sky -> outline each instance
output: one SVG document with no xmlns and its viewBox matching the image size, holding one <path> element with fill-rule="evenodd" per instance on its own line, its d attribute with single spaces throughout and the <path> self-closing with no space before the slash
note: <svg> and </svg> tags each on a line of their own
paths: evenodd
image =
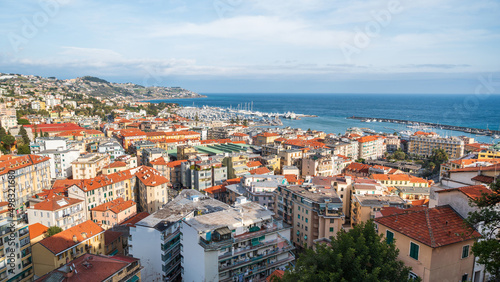
<svg viewBox="0 0 500 282">
<path fill-rule="evenodd" d="M 68 79 L 88 75 L 95 76 L 114 82 L 131 82 L 143 85 L 178 86 L 201 93 L 473 93 L 477 92 L 500 93 L 500 1 L 482 0 L 278 0 L 105 0 L 1 0 L 0 8 L 0 72 L 30 74 Z"/>
</svg>

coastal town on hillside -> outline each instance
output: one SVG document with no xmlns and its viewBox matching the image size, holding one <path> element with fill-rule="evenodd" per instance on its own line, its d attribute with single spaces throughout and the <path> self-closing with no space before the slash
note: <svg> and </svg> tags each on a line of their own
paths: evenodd
<svg viewBox="0 0 500 282">
<path fill-rule="evenodd" d="M 133 84 L 117 84 L 93 77 L 61 80 L 30 75 L 0 74 L 0 206 L 0 281 L 278 281 L 296 266 L 302 255 L 319 246 L 329 246 L 337 237 L 369 222 L 375 222 L 377 234 L 400 251 L 397 258 L 410 268 L 409 276 L 416 281 L 488 281 L 492 273 L 472 252 L 472 246 L 490 230 L 466 223 L 469 213 L 480 209 L 469 202 L 496 193 L 491 187 L 500 185 L 500 143 L 482 143 L 469 136 L 442 136 L 429 130 L 386 133 L 352 127 L 339 134 L 282 126 L 281 119 L 306 117 L 295 113 L 259 113 L 249 105 L 229 109 L 213 107 L 183 107 L 173 103 L 151 103 L 146 100 L 162 99 L 200 98 L 205 96 L 177 87 L 146 87 Z"/>
</svg>

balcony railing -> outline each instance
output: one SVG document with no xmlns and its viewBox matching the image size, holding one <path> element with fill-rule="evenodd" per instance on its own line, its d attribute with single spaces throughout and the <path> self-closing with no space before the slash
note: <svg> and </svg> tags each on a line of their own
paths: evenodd
<svg viewBox="0 0 500 282">
<path fill-rule="evenodd" d="M 265 265 L 252 268 L 249 272 L 248 274 L 244 274 L 243 279 L 243 281 L 248 278 L 255 275 L 274 267 L 287 263 L 292 262 L 295 258 L 294 256 L 290 254 L 287 258 L 275 261 L 276 262 L 269 263 Z M 225 282 L 234 281 L 234 279 L 240 277 L 241 273 L 242 272 L 239 272 L 235 273 L 231 276 L 227 278 L 220 280 L 221 282 Z"/>
<path fill-rule="evenodd" d="M 268 246 L 277 244 L 283 242 L 285 242 L 285 240 L 281 240 L 275 239 L 273 240 L 268 241 L 264 242 L 261 242 L 258 244 L 254 246 L 248 246 L 244 248 L 234 252 L 228 252 L 223 254 L 219 256 L 219 260 L 221 260 L 225 258 L 233 256 L 237 256 L 241 254 L 246 253 L 250 251 L 255 250 Z"/>
<path fill-rule="evenodd" d="M 162 240 L 163 242 L 167 242 L 171 240 L 173 238 L 179 234 L 180 234 L 180 230 L 178 229 L 172 233 L 166 234 L 163 236 L 162 235 Z"/>
<path fill-rule="evenodd" d="M 232 244 L 234 243 L 234 239 L 233 238 L 226 240 L 225 240 L 218 242 L 212 241 L 208 241 L 201 237 L 200 238 L 199 244 L 204 248 L 208 250 L 217 250 Z"/>
<path fill-rule="evenodd" d="M 248 264 L 257 263 L 257 262 L 274 255 L 292 250 L 294 247 L 290 245 L 289 245 L 282 248 L 278 248 L 265 254 L 261 255 L 248 259 L 247 259 L 240 261 L 227 265 L 219 266 L 219 272 L 227 271 L 236 267 L 241 267 Z"/>
</svg>

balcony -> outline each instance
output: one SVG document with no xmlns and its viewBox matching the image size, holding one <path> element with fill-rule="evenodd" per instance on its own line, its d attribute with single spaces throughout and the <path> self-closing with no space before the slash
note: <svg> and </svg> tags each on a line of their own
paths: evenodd
<svg viewBox="0 0 500 282">
<path fill-rule="evenodd" d="M 240 235 L 234 236 L 234 241 L 235 243 L 240 242 L 264 235 L 270 233 L 285 229 L 291 228 L 292 227 L 280 221 L 276 221 L 268 225 L 263 225 L 259 231 L 253 231 L 249 229 L 246 233 Z"/>
<path fill-rule="evenodd" d="M 180 245 L 180 239 L 176 240 L 176 241 L 169 244 L 163 244 L 162 247 L 162 251 L 166 253 L 167 253 L 172 250 L 176 247 Z"/>
<path fill-rule="evenodd" d="M 287 258 L 278 261 L 278 260 L 274 262 L 268 263 L 262 266 L 257 266 L 248 270 L 245 272 L 237 272 L 233 273 L 233 275 L 227 278 L 219 280 L 222 282 L 227 282 L 234 281 L 234 279 L 240 277 L 241 274 L 243 274 L 243 281 L 253 276 L 269 269 L 275 267 L 288 263 L 292 262 L 295 258 L 294 256 L 290 254 Z"/>
<path fill-rule="evenodd" d="M 217 250 L 231 245 L 234 243 L 234 239 L 232 238 L 230 239 L 217 242 L 215 241 L 208 241 L 201 237 L 200 238 L 199 243 L 204 249 L 211 250 Z"/>
<path fill-rule="evenodd" d="M 180 248 L 179 248 L 175 250 L 174 250 L 171 256 L 169 256 L 162 254 L 162 260 L 166 266 L 168 264 L 176 258 L 180 253 Z"/>
<path fill-rule="evenodd" d="M 167 275 L 171 272 L 178 266 L 179 266 L 181 262 L 181 258 L 178 259 L 178 260 L 172 263 L 170 264 L 172 265 L 162 265 L 162 269 Z"/>
<path fill-rule="evenodd" d="M 172 233 L 169 233 L 164 235 L 163 234 L 161 239 L 163 242 L 167 242 L 169 241 L 176 236 L 180 234 L 180 230 L 178 229 Z"/>
<path fill-rule="evenodd" d="M 294 248 L 293 246 L 287 243 L 287 245 L 282 248 L 277 248 L 271 251 L 252 258 L 247 258 L 243 260 L 238 261 L 231 264 L 221 265 L 219 267 L 219 273 L 224 272 L 234 268 L 256 263 L 265 259 L 269 257 L 277 255 L 277 254 L 287 252 L 293 250 Z"/>
<path fill-rule="evenodd" d="M 240 247 L 237 251 L 233 252 L 230 251 L 219 256 L 219 260 L 223 260 L 225 258 L 233 256 L 237 256 L 247 252 L 255 250 L 272 245 L 275 245 L 282 242 L 285 242 L 285 240 L 281 240 L 275 239 L 274 240 L 270 240 L 265 242 L 260 242 L 259 244 L 252 246 L 248 246 L 244 248 L 240 249 Z"/>
</svg>

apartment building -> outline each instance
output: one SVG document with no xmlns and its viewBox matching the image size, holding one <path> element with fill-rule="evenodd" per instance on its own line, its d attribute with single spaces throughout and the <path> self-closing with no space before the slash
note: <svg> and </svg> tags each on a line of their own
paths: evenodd
<svg viewBox="0 0 500 282">
<path fill-rule="evenodd" d="M 394 152 L 401 148 L 401 142 L 400 138 L 396 135 L 388 135 L 384 137 L 386 138 L 385 139 L 386 151 L 389 152 Z"/>
<path fill-rule="evenodd" d="M 115 141 L 112 141 L 108 142 L 102 143 L 98 145 L 98 149 L 97 151 L 102 154 L 107 154 L 109 155 L 111 160 L 115 160 L 118 157 L 125 155 L 125 149 L 121 146 L 119 142 Z"/>
<path fill-rule="evenodd" d="M 284 186 L 280 185 L 275 191 L 275 211 L 277 215 L 283 217 L 284 221 L 293 227 L 291 240 L 296 247 L 309 247 L 313 245 L 315 239 L 329 238 L 341 230 L 345 217 L 343 210 L 343 202 L 334 189 L 311 185 L 293 186 Z"/>
<path fill-rule="evenodd" d="M 351 210 L 351 227 L 354 227 L 356 225 L 381 216 L 380 210 L 387 207 L 406 208 L 412 204 L 395 195 L 383 195 L 363 194 L 361 195 L 353 195 L 352 199 Z"/>
<path fill-rule="evenodd" d="M 65 230 L 50 237 L 44 239 L 32 246 L 34 271 L 36 276 L 42 276 L 68 263 L 73 260 L 82 256 L 88 253 L 95 254 L 104 254 L 104 230 L 94 222 L 88 220 L 83 223 Z"/>
<path fill-rule="evenodd" d="M 369 160 L 377 159 L 382 157 L 386 151 L 386 147 L 384 141 L 384 137 L 372 135 L 368 136 L 361 137 L 357 139 L 358 145 L 358 158 L 362 159 Z"/>
<path fill-rule="evenodd" d="M 87 219 L 91 218 L 90 210 L 95 207 L 104 203 L 109 202 L 117 198 L 124 198 L 126 201 L 131 200 L 135 200 L 136 195 L 135 186 L 136 184 L 135 169 L 130 169 L 128 170 L 114 173 L 107 175 L 101 175 L 97 177 L 83 180 L 82 185 L 73 185 L 68 188 L 68 197 L 83 200 L 85 204 L 84 207 L 87 212 Z"/>
<path fill-rule="evenodd" d="M 246 175 L 241 178 L 240 183 L 225 185 L 228 195 L 228 203 L 233 204 L 235 203 L 238 197 L 243 196 L 249 200 L 258 203 L 263 206 L 264 206 L 271 210 L 274 210 L 274 192 L 279 185 L 289 185 L 284 175 Z"/>
<path fill-rule="evenodd" d="M 102 170 L 106 166 L 110 164 L 110 156 L 106 154 L 91 153 L 82 155 L 76 160 L 72 162 L 72 171 L 73 179 L 86 179 L 95 178 Z"/>
<path fill-rule="evenodd" d="M 137 200 L 139 207 L 140 211 L 146 211 L 152 213 L 158 210 L 165 204 L 168 202 L 168 188 L 170 184 L 167 178 L 163 176 L 157 171 L 150 167 L 140 166 L 135 174 L 137 176 L 138 190 L 138 196 Z"/>
<path fill-rule="evenodd" d="M 80 150 L 70 147 L 67 140 L 61 137 L 40 137 L 35 139 L 36 140 L 29 145 L 33 153 L 49 158 L 51 178 L 54 179 L 65 179 L 72 176 L 72 162 L 76 160 L 80 157 Z"/>
<path fill-rule="evenodd" d="M 280 135 L 276 133 L 264 132 L 259 134 L 254 137 L 254 145 L 259 146 L 269 145 L 273 144 L 276 139 L 280 137 Z"/>
<path fill-rule="evenodd" d="M 128 257 L 117 255 L 113 256 L 109 256 L 90 254 L 85 254 L 54 270 L 36 280 L 38 282 L 60 281 L 64 277 L 68 277 L 67 280 L 80 281 L 102 281 L 109 282 L 132 281 L 147 281 L 145 280 L 141 280 L 141 272 L 142 268 L 140 261 L 132 257 Z M 61 281 L 67 281 L 65 279 Z"/>
<path fill-rule="evenodd" d="M 140 259 L 144 267 L 143 276 L 144 281 L 164 280 L 174 281 L 180 278 L 183 270 L 181 264 L 181 232 L 180 228 L 183 217 L 187 219 L 192 217 L 224 210 L 230 209 L 230 206 L 224 203 L 205 196 L 198 191 L 191 189 L 184 189 L 171 201 L 159 210 L 144 218 L 130 227 L 130 234 L 128 242 L 129 248 L 129 254 Z"/>
<path fill-rule="evenodd" d="M 28 226 L 22 218 L 16 217 L 16 214 L 10 213 L 8 207 L 8 202 L 0 202 L 0 281 L 18 281 L 27 282 L 33 280 L 32 249 L 31 251 L 29 228 Z M 8 247 L 10 246 L 17 246 L 15 247 Z"/>
<path fill-rule="evenodd" d="M 464 141 L 457 137 L 450 137 L 446 138 L 433 134 L 418 134 L 418 132 L 410 137 L 408 149 L 408 153 L 426 157 L 428 157 L 432 155 L 434 149 L 444 149 L 450 159 L 456 159 L 461 158 L 464 154 Z"/>
<path fill-rule="evenodd" d="M 86 213 L 83 200 L 70 198 L 58 195 L 52 194 L 52 196 L 45 199 L 40 202 L 33 204 L 27 209 L 28 218 L 28 222 L 35 223 L 40 223 L 48 227 L 56 226 L 61 228 L 64 230 L 68 229 L 84 222 L 87 220 L 87 213 Z"/>
<path fill-rule="evenodd" d="M 111 228 L 116 225 L 132 217 L 137 213 L 137 209 L 135 201 L 131 200 L 126 201 L 122 198 L 118 198 L 116 199 L 102 204 L 91 209 L 91 218 L 95 223 L 99 224 L 102 228 L 106 230 Z"/>
<path fill-rule="evenodd" d="M 143 140 L 146 140 L 146 133 L 142 131 L 136 129 L 134 130 L 121 130 L 119 134 L 118 133 L 118 137 L 121 141 L 122 147 L 126 150 L 128 150 L 130 146 L 134 144 L 135 142 Z"/>
<path fill-rule="evenodd" d="M 141 163 L 138 165 L 143 165 L 147 166 L 151 163 L 150 162 L 161 157 L 168 158 L 168 154 L 166 150 L 159 148 L 146 148 L 142 150 L 141 155 Z"/>
<path fill-rule="evenodd" d="M 302 176 L 331 176 L 336 175 L 341 173 L 342 169 L 341 164 L 345 161 L 342 159 L 335 155 L 318 153 L 316 154 L 310 155 L 302 159 Z"/>
<path fill-rule="evenodd" d="M 50 189 L 50 165 L 49 158 L 35 155 L 24 155 L 22 156 L 5 156 L 0 161 L 0 186 L 4 192 L 0 194 L 0 201 L 5 203 L 8 199 L 8 186 L 15 185 L 15 205 L 16 213 L 23 213 L 26 207 L 25 204 L 31 197 L 45 189 Z M 14 181 L 9 184 L 9 180 Z"/>
<path fill-rule="evenodd" d="M 165 158 L 161 157 L 157 159 L 149 162 L 153 168 L 160 172 L 160 174 L 166 177 L 174 188 L 179 188 L 182 184 L 182 179 L 181 175 L 182 173 L 181 164 L 188 160 L 181 160 L 168 162 Z"/>
<path fill-rule="evenodd" d="M 394 214 L 374 219 L 378 226 L 378 233 L 384 235 L 388 243 L 395 242 L 396 248 L 400 250 L 398 257 L 406 266 L 413 267 L 409 277 L 420 277 L 424 282 L 433 281 L 469 281 L 472 277 L 472 273 L 474 265 L 474 256 L 471 252 L 471 248 L 477 238 L 481 236 L 477 231 L 471 232 L 464 222 L 463 218 L 448 205 L 411 211 L 395 211 Z"/>
<path fill-rule="evenodd" d="M 227 168 L 223 166 L 221 161 L 217 158 L 213 158 L 203 159 L 197 158 L 195 159 L 181 163 L 181 175 L 182 185 L 185 187 L 202 191 L 213 186 L 222 184 L 228 177 Z"/>
<path fill-rule="evenodd" d="M 237 178 L 250 173 L 249 172 L 248 168 L 246 165 L 248 158 L 247 156 L 238 154 L 234 155 L 228 156 L 223 159 L 223 165 L 228 168 L 227 169 L 227 175 L 228 179 Z"/>
<path fill-rule="evenodd" d="M 291 252 L 294 248 L 290 241 L 290 226 L 274 218 L 274 213 L 253 202 L 247 202 L 243 197 L 233 208 L 184 219 L 181 226 L 181 255 L 187 259 L 180 259 L 183 270 L 183 280 L 188 281 L 221 281 L 250 280 L 255 281 L 264 279 L 277 269 L 283 269 L 291 263 L 295 258 Z"/>
</svg>

